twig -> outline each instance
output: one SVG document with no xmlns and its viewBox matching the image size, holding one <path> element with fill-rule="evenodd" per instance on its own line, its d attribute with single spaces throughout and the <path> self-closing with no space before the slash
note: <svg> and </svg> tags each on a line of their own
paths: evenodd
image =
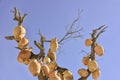
<svg viewBox="0 0 120 80">
<path fill-rule="evenodd" d="M 5 39 L 10 40 L 14 40 L 14 36 L 5 36 Z"/>
<path fill-rule="evenodd" d="M 14 13 L 14 17 L 13 20 L 18 21 L 18 25 L 21 25 L 22 24 L 25 17 L 26 16 L 27 16 L 26 12 L 23 16 L 21 16 L 19 11 L 15 6 L 14 11 L 11 11 Z"/>
<path fill-rule="evenodd" d="M 38 55 L 38 59 L 40 59 L 45 55 L 44 51 L 44 47 L 41 46 L 40 43 L 39 43 L 36 41 L 34 41 L 34 44 L 40 49 L 40 53 Z"/>
<path fill-rule="evenodd" d="M 40 52 L 37 56 L 37 57 L 40 61 L 41 57 L 43 59 L 45 55 L 45 51 L 44 53 L 45 49 L 44 48 L 45 36 L 43 36 L 41 32 L 39 32 L 40 38 L 40 42 L 34 41 L 34 43 L 40 50 Z M 42 69 L 38 77 L 38 80 L 48 80 L 42 72 Z"/>
<path fill-rule="evenodd" d="M 108 27 L 106 26 L 105 26 L 102 28 L 101 29 L 97 35 L 96 38 L 97 39 L 101 33 L 105 32 L 105 29 Z"/>
<path fill-rule="evenodd" d="M 84 28 L 81 28 L 74 31 L 73 29 L 75 24 L 77 23 L 80 17 L 78 16 L 72 23 L 69 29 L 68 29 L 65 27 L 67 30 L 66 34 L 63 36 L 64 37 L 60 39 L 58 43 L 60 44 L 64 41 L 70 38 L 77 38 L 83 36 L 78 33 Z M 76 34 L 78 35 L 75 35 Z"/>
<path fill-rule="evenodd" d="M 36 41 L 34 41 L 34 43 L 40 50 L 44 51 L 44 48 Z"/>
</svg>

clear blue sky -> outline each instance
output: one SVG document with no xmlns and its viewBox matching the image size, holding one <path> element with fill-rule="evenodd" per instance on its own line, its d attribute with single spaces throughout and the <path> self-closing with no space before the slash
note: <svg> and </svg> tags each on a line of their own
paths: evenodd
<svg viewBox="0 0 120 80">
<path fill-rule="evenodd" d="M 90 37 L 89 33 L 91 33 L 91 30 L 105 24 L 109 27 L 106 32 L 102 34 L 99 38 L 98 43 L 104 46 L 105 50 L 105 52 L 104 56 L 100 57 L 97 58 L 98 63 L 101 70 L 101 75 L 99 79 L 100 80 L 119 80 L 120 64 L 119 66 L 120 57 L 119 59 L 120 54 L 119 52 L 120 38 L 119 34 L 120 34 L 120 4 L 120 0 L 50 0 L 0 0 L 0 52 L 0 80 L 37 80 L 37 78 L 33 77 L 28 70 L 27 66 L 20 64 L 17 60 L 17 56 L 19 52 L 20 51 L 14 48 L 18 44 L 14 41 L 8 41 L 4 39 L 4 36 L 8 35 L 12 35 L 12 31 L 15 26 L 17 26 L 17 22 L 13 21 L 13 14 L 9 12 L 11 11 L 9 10 L 13 10 L 14 7 L 16 7 L 20 10 L 22 14 L 26 12 L 28 15 L 25 19 L 24 23 L 23 24 L 25 27 L 27 31 L 26 37 L 30 39 L 30 46 L 34 46 L 34 51 L 37 53 L 39 50 L 33 45 L 33 41 L 35 40 L 39 41 L 39 35 L 37 35 L 37 34 L 39 30 L 45 35 L 46 35 L 47 39 L 51 39 L 53 37 L 57 37 L 59 40 L 65 33 L 65 26 L 70 26 L 70 25 L 75 18 L 76 18 L 78 13 L 78 9 L 83 10 L 83 11 L 80 16 L 81 16 L 78 25 L 84 28 L 84 31 L 81 33 L 84 35 L 84 39 L 70 40 L 67 42 L 62 46 L 62 50 L 60 54 L 56 53 L 57 55 L 57 61 L 59 65 L 67 68 L 72 72 L 74 76 L 74 80 L 76 80 L 80 77 L 77 73 L 77 69 L 84 67 L 81 63 L 81 58 L 87 54 L 81 53 L 82 48 L 83 49 L 87 51 L 86 52 L 90 53 L 90 48 L 84 46 L 84 41 L 85 39 Z M 88 80 L 92 80 L 91 76 Z M 46 48 L 48 44 L 46 44 Z"/>
</svg>

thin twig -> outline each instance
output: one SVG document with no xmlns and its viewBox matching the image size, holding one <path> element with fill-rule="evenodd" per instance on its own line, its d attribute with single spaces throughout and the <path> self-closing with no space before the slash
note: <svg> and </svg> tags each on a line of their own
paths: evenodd
<svg viewBox="0 0 120 80">
<path fill-rule="evenodd" d="M 10 40 L 15 40 L 14 37 L 15 36 L 5 36 L 5 39 Z"/>
<path fill-rule="evenodd" d="M 19 11 L 15 6 L 14 11 L 11 11 L 14 13 L 14 17 L 13 20 L 18 21 L 18 25 L 21 25 L 23 23 L 25 16 L 27 16 L 26 12 L 23 16 L 21 16 Z"/>
<path fill-rule="evenodd" d="M 104 26 L 103 29 L 102 28 L 96 36 L 96 40 L 98 38 L 101 33 L 105 32 L 105 30 L 107 27 L 108 26 Z"/>
<path fill-rule="evenodd" d="M 44 40 L 44 42 L 51 42 L 51 40 Z"/>
<path fill-rule="evenodd" d="M 36 41 L 34 41 L 34 43 L 40 50 L 44 50 L 44 48 Z"/>
<path fill-rule="evenodd" d="M 81 28 L 74 31 L 73 29 L 75 24 L 78 22 L 80 17 L 78 16 L 72 23 L 69 29 L 66 28 L 67 30 L 66 34 L 63 36 L 64 37 L 60 39 L 58 43 L 60 44 L 64 41 L 70 38 L 77 38 L 82 36 L 79 34 L 78 33 L 83 29 Z M 74 35 L 77 34 L 79 35 Z"/>
</svg>

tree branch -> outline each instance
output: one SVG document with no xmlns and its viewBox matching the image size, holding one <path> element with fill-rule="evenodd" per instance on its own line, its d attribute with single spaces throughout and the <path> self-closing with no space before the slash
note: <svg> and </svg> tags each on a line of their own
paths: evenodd
<svg viewBox="0 0 120 80">
<path fill-rule="evenodd" d="M 10 40 L 15 40 L 14 36 L 5 36 L 5 39 Z"/>
<path fill-rule="evenodd" d="M 42 51 L 44 51 L 44 49 L 41 45 L 41 44 L 36 41 L 34 41 L 34 44 Z"/>
<path fill-rule="evenodd" d="M 109 26 L 102 25 L 104 26 L 100 26 L 103 27 L 101 29 L 96 36 L 96 40 L 98 38 L 101 33 L 105 32 L 105 29 Z"/>
<path fill-rule="evenodd" d="M 82 37 L 82 34 L 81 36 L 79 32 L 84 28 L 80 28 L 76 30 L 74 30 L 75 23 L 76 24 L 78 22 L 80 17 L 78 16 L 72 23 L 70 27 L 69 28 L 68 30 L 66 27 L 67 31 L 66 33 L 63 37 L 63 38 L 60 39 L 58 43 L 60 44 L 64 41 L 70 38 L 75 38 Z M 75 36 L 75 34 L 76 34 L 76 35 Z"/>
<path fill-rule="evenodd" d="M 14 11 L 11 11 L 14 13 L 14 17 L 13 20 L 18 21 L 18 25 L 22 24 L 25 17 L 26 16 L 27 16 L 26 12 L 23 16 L 21 16 L 19 11 L 15 6 Z"/>
<path fill-rule="evenodd" d="M 101 33 L 105 32 L 105 29 L 108 27 L 104 25 L 102 26 L 101 26 L 98 28 L 94 30 L 93 31 L 91 35 L 91 38 L 93 42 L 91 46 L 91 50 L 90 57 L 91 60 L 95 60 L 95 53 L 94 49 L 96 44 L 96 40 L 97 40 Z M 88 80 L 86 79 L 90 76 L 91 72 L 90 73 L 89 69 L 87 69 L 88 73 L 88 76 L 86 77 L 82 77 L 77 80 Z"/>
<path fill-rule="evenodd" d="M 45 51 L 44 53 L 45 49 L 44 48 L 45 36 L 43 36 L 41 32 L 39 32 L 40 36 L 40 42 L 34 41 L 34 43 L 36 46 L 37 47 L 40 49 L 40 52 L 37 56 L 37 57 L 40 61 L 41 57 L 43 59 L 45 55 Z M 48 80 L 43 73 L 42 70 L 41 71 L 38 77 L 38 80 Z"/>
</svg>

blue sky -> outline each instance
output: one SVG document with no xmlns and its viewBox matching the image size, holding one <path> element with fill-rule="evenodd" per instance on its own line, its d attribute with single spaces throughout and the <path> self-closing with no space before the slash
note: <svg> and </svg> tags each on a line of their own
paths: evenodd
<svg viewBox="0 0 120 80">
<path fill-rule="evenodd" d="M 0 59 L 0 80 L 37 80 L 37 78 L 33 77 L 28 70 L 28 67 L 22 64 L 17 61 L 17 56 L 19 52 L 20 51 L 14 48 L 18 44 L 14 41 L 8 41 L 4 39 L 4 36 L 8 35 L 12 35 L 12 31 L 15 26 L 17 26 L 17 22 L 13 21 L 13 14 L 9 11 L 16 7 L 19 9 L 22 14 L 27 13 L 28 13 L 28 15 L 25 19 L 23 24 L 25 27 L 27 31 L 26 37 L 29 38 L 30 42 L 29 46 L 33 46 L 35 48 L 33 48 L 36 53 L 40 51 L 34 46 L 33 41 L 35 40 L 39 41 L 39 35 L 37 35 L 37 34 L 39 30 L 49 39 L 56 37 L 59 39 L 65 34 L 65 26 L 70 26 L 73 20 L 77 17 L 78 11 L 78 9 L 83 11 L 80 16 L 80 21 L 76 24 L 84 28 L 83 32 L 80 33 L 84 35 L 82 39 L 78 39 L 66 41 L 63 46 L 62 44 L 62 50 L 60 54 L 56 53 L 57 55 L 57 61 L 60 66 L 68 68 L 73 74 L 74 76 L 74 80 L 76 80 L 80 77 L 77 73 L 78 69 L 83 67 L 87 68 L 81 64 L 82 57 L 86 55 L 85 53 L 81 53 L 82 48 L 83 49 L 88 53 L 90 52 L 90 48 L 84 45 L 84 41 L 86 38 L 90 38 L 90 34 L 92 30 L 104 24 L 108 25 L 107 31 L 100 36 L 98 40 L 98 43 L 104 46 L 105 50 L 105 54 L 101 57 L 97 57 L 97 59 L 99 66 L 101 70 L 101 75 L 99 79 L 100 80 L 118 80 L 119 78 L 120 67 L 119 62 L 120 58 L 119 60 L 120 53 L 119 55 L 120 36 L 119 38 L 120 30 L 119 32 L 120 26 L 120 8 L 120 1 L 118 0 L 50 0 L 0 0 L 0 48 L 1 52 Z M 45 44 L 46 46 L 46 52 L 49 44 Z M 93 80 L 90 76 L 88 80 Z"/>
</svg>

